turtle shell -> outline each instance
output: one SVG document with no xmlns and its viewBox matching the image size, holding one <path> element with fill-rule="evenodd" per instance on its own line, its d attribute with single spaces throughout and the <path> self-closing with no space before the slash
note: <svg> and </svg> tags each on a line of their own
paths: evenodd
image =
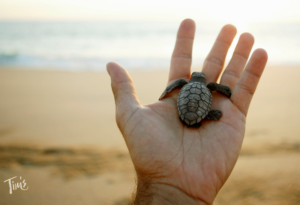
<svg viewBox="0 0 300 205">
<path fill-rule="evenodd" d="M 210 90 L 207 88 L 205 84 L 198 82 L 193 82 L 187 84 L 183 86 L 179 93 L 177 103 L 179 113 L 181 120 L 187 124 L 187 125 L 191 126 L 199 122 L 206 117 L 206 116 L 211 109 L 212 97 Z"/>
</svg>

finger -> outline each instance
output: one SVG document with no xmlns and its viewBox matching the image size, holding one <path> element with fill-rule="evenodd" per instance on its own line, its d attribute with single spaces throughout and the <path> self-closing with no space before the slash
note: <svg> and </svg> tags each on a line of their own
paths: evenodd
<svg viewBox="0 0 300 205">
<path fill-rule="evenodd" d="M 233 93 L 231 97 L 231 101 L 237 106 L 242 113 L 246 116 L 252 98 L 254 94 L 260 78 L 262 74 L 267 62 L 268 56 L 265 50 L 261 49 L 256 49 L 253 53 L 241 77 L 238 81 L 233 91 Z"/>
<path fill-rule="evenodd" d="M 228 86 L 232 89 L 234 88 L 237 81 L 240 77 L 248 59 L 252 48 L 254 43 L 254 38 L 251 34 L 247 33 L 245 33 L 241 35 L 234 52 L 232 57 L 229 63 L 222 76 L 220 84 Z"/>
<path fill-rule="evenodd" d="M 180 26 L 177 34 L 177 38 L 171 61 L 171 65 L 168 84 L 169 86 L 175 80 L 183 78 L 187 80 L 189 79 L 192 59 L 192 53 L 193 43 L 195 31 L 195 23 L 192 19 L 187 19 L 182 22 Z"/>
<path fill-rule="evenodd" d="M 111 62 L 107 64 L 107 70 L 111 78 L 111 82 L 112 90 L 114 95 L 116 106 L 116 113 L 117 123 L 121 131 L 122 131 L 125 125 L 128 120 L 139 106 L 140 106 L 140 103 L 136 94 L 132 79 L 124 68 L 117 64 L 112 62 Z"/>
<path fill-rule="evenodd" d="M 236 28 L 232 25 L 225 25 L 221 30 L 210 52 L 205 60 L 202 71 L 205 75 L 206 77 L 207 83 L 212 82 L 216 82 L 222 70 L 228 50 L 237 32 Z"/>
</svg>

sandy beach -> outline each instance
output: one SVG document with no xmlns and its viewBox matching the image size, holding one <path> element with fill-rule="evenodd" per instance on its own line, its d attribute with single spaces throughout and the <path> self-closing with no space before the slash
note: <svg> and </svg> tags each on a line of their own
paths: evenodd
<svg viewBox="0 0 300 205">
<path fill-rule="evenodd" d="M 26 204 L 30 205 L 41 204 L 100 204 L 115 205 L 128 204 L 135 187 L 135 173 L 125 144 L 115 122 L 115 106 L 110 84 L 110 79 L 107 73 L 85 72 L 67 72 L 51 70 L 28 70 L 0 68 L 0 181 L 0 204 Z M 300 108 L 300 89 L 299 85 L 300 67 L 282 67 L 266 67 L 251 105 L 247 119 L 246 134 L 240 156 L 232 174 L 218 195 L 214 205 L 229 204 L 233 205 L 244 204 L 293 205 L 300 204 L 300 134 L 299 118 Z M 130 71 L 140 100 L 143 104 L 149 104 L 157 100 L 166 85 L 168 72 L 152 72 Z M 25 191 L 17 190 L 10 194 L 8 184 L 2 182 L 14 176 L 22 177 L 27 182 L 29 189 Z"/>
</svg>

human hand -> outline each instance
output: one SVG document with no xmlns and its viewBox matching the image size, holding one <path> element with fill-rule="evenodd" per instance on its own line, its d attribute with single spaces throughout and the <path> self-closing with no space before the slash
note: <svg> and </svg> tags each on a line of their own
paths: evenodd
<svg viewBox="0 0 300 205">
<path fill-rule="evenodd" d="M 262 49 L 256 49 L 247 64 L 247 60 L 255 40 L 250 33 L 245 33 L 241 35 L 232 57 L 221 78 L 220 84 L 228 86 L 232 89 L 232 95 L 230 99 L 214 91 L 212 109 L 220 109 L 224 115 L 217 121 L 203 120 L 200 128 L 188 128 L 180 121 L 177 108 L 177 97 L 180 89 L 174 90 L 162 100 L 149 105 L 142 105 L 139 101 L 132 81 L 125 69 L 115 63 L 108 63 L 107 68 L 111 81 L 116 104 L 116 121 L 128 147 L 137 175 L 137 192 L 134 204 L 212 204 L 217 194 L 229 176 L 237 160 L 243 140 L 245 131 L 245 120 L 250 103 L 267 61 L 267 53 Z M 177 39 L 171 62 L 168 85 L 181 78 L 189 80 L 191 73 L 192 49 L 195 30 L 195 22 L 187 18 L 181 24 L 177 35 Z M 226 25 L 222 29 L 205 61 L 202 72 L 206 75 L 206 83 L 216 82 L 223 68 L 226 55 L 236 33 L 236 28 L 231 25 Z"/>
</svg>

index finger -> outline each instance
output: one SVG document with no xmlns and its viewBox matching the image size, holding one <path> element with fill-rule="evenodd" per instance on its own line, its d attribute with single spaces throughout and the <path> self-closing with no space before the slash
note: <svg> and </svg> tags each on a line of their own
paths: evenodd
<svg viewBox="0 0 300 205">
<path fill-rule="evenodd" d="M 188 80 L 190 76 L 192 59 L 192 51 L 195 32 L 195 23 L 192 19 L 187 19 L 182 22 L 180 26 L 177 34 L 177 38 L 174 50 L 172 55 L 170 71 L 169 76 L 168 85 L 169 85 L 174 82 L 174 80 L 180 79 L 182 78 Z"/>
</svg>

